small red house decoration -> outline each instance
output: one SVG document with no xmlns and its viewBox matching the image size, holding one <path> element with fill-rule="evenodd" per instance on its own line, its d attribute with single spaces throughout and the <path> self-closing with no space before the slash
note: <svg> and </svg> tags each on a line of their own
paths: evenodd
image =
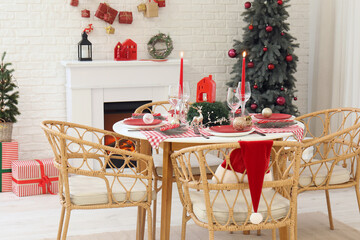
<svg viewBox="0 0 360 240">
<path fill-rule="evenodd" d="M 205 77 L 197 83 L 197 87 L 196 102 L 208 102 L 212 103 L 215 102 L 216 96 L 216 84 L 214 80 L 212 80 L 212 75 L 209 75 L 209 77 Z"/>
<path fill-rule="evenodd" d="M 133 41 L 131 39 L 127 39 L 122 43 L 118 42 L 114 49 L 114 60 L 117 61 L 136 60 L 137 58 L 137 44 Z"/>
</svg>

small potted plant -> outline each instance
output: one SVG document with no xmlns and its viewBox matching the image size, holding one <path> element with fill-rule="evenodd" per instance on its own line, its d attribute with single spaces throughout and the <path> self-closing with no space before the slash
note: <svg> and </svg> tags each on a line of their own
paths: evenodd
<svg viewBox="0 0 360 240">
<path fill-rule="evenodd" d="M 10 63 L 4 63 L 4 59 L 6 55 L 6 52 L 4 52 L 1 59 L 0 70 L 0 142 L 7 142 L 11 141 L 12 129 L 13 125 L 16 121 L 16 116 L 20 114 L 20 113 L 17 107 L 19 95 L 19 92 L 16 90 L 17 86 L 13 76 L 14 69 L 9 69 Z"/>
</svg>

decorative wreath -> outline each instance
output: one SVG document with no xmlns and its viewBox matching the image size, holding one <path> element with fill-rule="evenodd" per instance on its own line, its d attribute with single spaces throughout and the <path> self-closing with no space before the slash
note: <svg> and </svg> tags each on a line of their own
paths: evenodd
<svg viewBox="0 0 360 240">
<path fill-rule="evenodd" d="M 172 40 L 169 36 L 162 33 L 159 33 L 151 38 L 148 43 L 147 45 L 148 51 L 151 56 L 152 57 L 156 59 L 164 59 L 169 56 L 173 49 L 173 44 Z M 155 47 L 157 43 L 165 43 L 166 48 L 162 49 L 158 49 Z"/>
</svg>

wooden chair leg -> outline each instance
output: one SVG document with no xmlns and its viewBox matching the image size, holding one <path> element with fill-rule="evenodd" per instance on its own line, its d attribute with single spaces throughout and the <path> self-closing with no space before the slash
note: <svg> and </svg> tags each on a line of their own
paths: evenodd
<svg viewBox="0 0 360 240">
<path fill-rule="evenodd" d="M 186 232 L 186 228 L 187 218 L 186 220 L 187 216 L 186 217 L 187 213 L 185 206 L 184 208 L 183 206 L 182 222 L 181 236 L 181 240 L 185 240 Z"/>
<path fill-rule="evenodd" d="M 57 240 L 60 240 L 61 239 L 61 235 L 63 227 L 64 218 L 65 212 L 65 208 L 66 207 L 62 206 L 60 219 L 59 224 L 58 231 Z"/>
<path fill-rule="evenodd" d="M 144 239 L 145 223 L 145 219 L 146 213 L 145 215 L 146 210 L 142 207 L 139 206 L 138 208 L 137 219 L 136 235 L 136 239 L 138 240 L 142 240 Z"/>
<path fill-rule="evenodd" d="M 147 211 L 147 215 L 148 231 L 148 238 L 149 240 L 151 239 L 155 240 L 156 239 L 151 237 L 154 237 L 153 232 L 154 231 L 152 223 L 152 218 L 151 207 L 148 207 Z"/>
<path fill-rule="evenodd" d="M 261 236 L 261 230 L 257 230 L 257 236 Z"/>
<path fill-rule="evenodd" d="M 243 235 L 250 235 L 250 230 L 244 230 L 243 233 Z"/>
<path fill-rule="evenodd" d="M 330 202 L 329 191 L 327 190 L 325 190 L 326 198 L 327 203 L 328 213 L 330 228 L 332 230 L 334 230 L 334 226 L 333 221 L 331 207 Z"/>
<path fill-rule="evenodd" d="M 69 223 L 71 211 L 72 210 L 66 209 L 66 213 L 64 227 L 62 235 L 62 240 L 66 240 L 67 236 L 67 234 Z"/>
<path fill-rule="evenodd" d="M 272 240 L 276 240 L 276 229 L 272 229 Z"/>
<path fill-rule="evenodd" d="M 209 240 L 214 240 L 214 231 L 213 230 L 209 230 Z"/>
<path fill-rule="evenodd" d="M 283 227 L 279 228 L 279 234 L 280 240 L 287 240 L 288 238 L 289 233 L 288 230 L 288 226 Z"/>
<path fill-rule="evenodd" d="M 357 185 L 359 184 L 355 185 L 355 188 L 357 199 L 359 211 L 360 213 L 360 194 L 359 185 Z"/>
<path fill-rule="evenodd" d="M 153 219 L 152 217 L 153 225 L 152 229 L 153 233 L 153 237 L 154 238 L 151 238 L 155 240 L 156 232 L 156 216 L 157 204 L 157 200 L 154 200 L 153 203 Z"/>
</svg>

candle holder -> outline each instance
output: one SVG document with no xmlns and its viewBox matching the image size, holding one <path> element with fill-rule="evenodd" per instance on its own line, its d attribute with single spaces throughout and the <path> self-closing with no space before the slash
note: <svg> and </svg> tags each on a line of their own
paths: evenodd
<svg viewBox="0 0 360 240">
<path fill-rule="evenodd" d="M 242 86 L 242 82 L 239 82 L 238 86 L 239 100 L 240 98 L 241 115 L 242 117 L 250 115 L 249 114 L 249 112 L 247 111 L 245 106 L 247 101 L 248 101 L 251 95 L 251 91 L 250 84 L 249 82 L 245 82 L 245 86 L 246 87 Z"/>
</svg>

